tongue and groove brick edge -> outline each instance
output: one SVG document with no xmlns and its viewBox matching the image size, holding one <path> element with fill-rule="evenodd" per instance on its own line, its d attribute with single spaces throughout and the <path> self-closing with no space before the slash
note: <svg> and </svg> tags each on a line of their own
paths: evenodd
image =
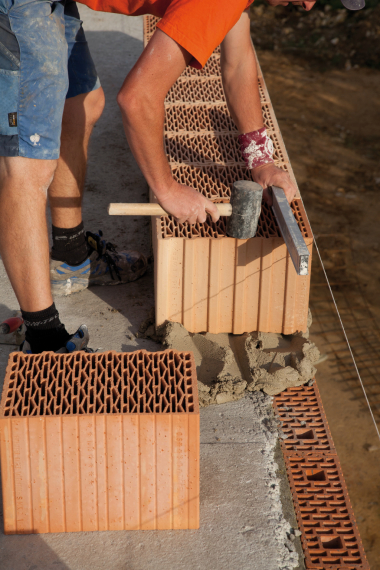
<svg viewBox="0 0 380 570">
<path fill-rule="evenodd" d="M 10 354 L 0 408 L 0 446 L 5 534 L 39 533 L 108 530 L 167 529 L 199 529 L 199 409 L 195 365 L 192 353 L 171 351 L 152 353 L 142 351 L 127 353 L 108 352 L 97 354 L 76 353 L 69 355 L 46 353 L 39 355 Z"/>
</svg>

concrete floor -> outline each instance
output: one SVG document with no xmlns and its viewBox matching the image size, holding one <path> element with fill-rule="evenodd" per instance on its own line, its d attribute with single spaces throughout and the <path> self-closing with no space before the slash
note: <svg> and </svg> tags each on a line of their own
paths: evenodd
<svg viewBox="0 0 380 570">
<path fill-rule="evenodd" d="M 276 475 L 277 465 L 275 457 L 277 438 L 269 398 L 257 393 L 240 401 L 201 410 L 201 527 L 199 531 L 154 531 L 81 533 L 19 536 L 4 536 L 2 519 L 0 522 L 0 570 L 102 570 L 195 569 L 284 570 L 298 567 L 298 554 L 290 551 L 286 533 L 290 530 L 291 502 L 283 468 L 281 479 Z M 116 92 L 142 50 L 142 19 L 95 13 L 81 6 L 81 11 L 91 49 L 106 95 L 106 109 L 94 132 L 91 143 L 84 206 L 85 228 L 93 230 L 102 229 L 107 239 L 118 244 L 120 248 L 138 249 L 150 255 L 149 219 L 141 218 L 108 217 L 105 209 L 110 201 L 147 201 L 147 186 L 128 148 L 116 103 Z M 151 340 L 139 339 L 134 336 L 149 310 L 154 304 L 152 266 L 147 275 L 135 283 L 114 287 L 96 287 L 71 297 L 55 299 L 62 319 L 69 331 L 73 331 L 83 322 L 89 326 L 92 347 L 107 350 L 129 351 L 143 348 L 154 351 L 161 348 Z M 0 320 L 11 315 L 18 306 L 0 260 Z M 0 382 L 2 386 L 7 357 L 12 347 L 0 343 Z"/>
</svg>

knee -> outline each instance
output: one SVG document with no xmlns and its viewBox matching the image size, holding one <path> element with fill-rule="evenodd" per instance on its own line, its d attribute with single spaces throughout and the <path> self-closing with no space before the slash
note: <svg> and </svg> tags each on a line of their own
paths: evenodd
<svg viewBox="0 0 380 570">
<path fill-rule="evenodd" d="M 104 109 L 105 103 L 105 98 L 103 89 L 101 87 L 88 94 L 85 102 L 86 114 L 86 123 L 90 126 L 94 126 L 101 116 Z"/>
<path fill-rule="evenodd" d="M 48 189 L 53 180 L 57 166 L 58 162 L 57 160 L 39 160 L 38 162 L 39 164 L 33 169 L 35 178 L 37 183 L 44 192 L 47 192 Z"/>
<path fill-rule="evenodd" d="M 93 127 L 100 117 L 103 111 L 105 103 L 104 90 L 100 87 L 94 91 L 71 98 L 66 100 L 62 121 L 63 132 L 84 132 Z"/>
<path fill-rule="evenodd" d="M 0 157 L 0 191 L 3 190 L 7 193 L 10 187 L 23 192 L 26 186 L 31 191 L 41 191 L 45 196 L 54 176 L 57 166 L 57 160 L 42 160 L 19 157 Z"/>
</svg>

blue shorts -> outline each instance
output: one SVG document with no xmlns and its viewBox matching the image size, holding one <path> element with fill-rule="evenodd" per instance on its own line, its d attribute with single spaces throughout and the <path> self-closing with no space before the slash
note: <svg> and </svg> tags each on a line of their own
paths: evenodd
<svg viewBox="0 0 380 570">
<path fill-rule="evenodd" d="M 0 0 L 0 155 L 9 157 L 18 156 L 40 159 L 58 159 L 60 152 L 60 144 L 62 117 L 65 99 L 89 92 L 101 87 L 89 50 L 75 2 L 71 0 L 64 2 L 56 2 L 49 0 Z"/>
</svg>

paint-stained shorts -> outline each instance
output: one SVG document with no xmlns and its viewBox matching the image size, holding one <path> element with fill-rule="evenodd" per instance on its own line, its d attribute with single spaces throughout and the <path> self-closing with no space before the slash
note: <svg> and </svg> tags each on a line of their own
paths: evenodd
<svg viewBox="0 0 380 570">
<path fill-rule="evenodd" d="M 58 159 L 60 152 L 61 124 L 64 105 L 66 99 L 95 90 L 100 84 L 84 33 L 75 1 L 57 2 L 49 0 L 0 0 L 0 156 L 19 156 L 40 159 Z"/>
</svg>

